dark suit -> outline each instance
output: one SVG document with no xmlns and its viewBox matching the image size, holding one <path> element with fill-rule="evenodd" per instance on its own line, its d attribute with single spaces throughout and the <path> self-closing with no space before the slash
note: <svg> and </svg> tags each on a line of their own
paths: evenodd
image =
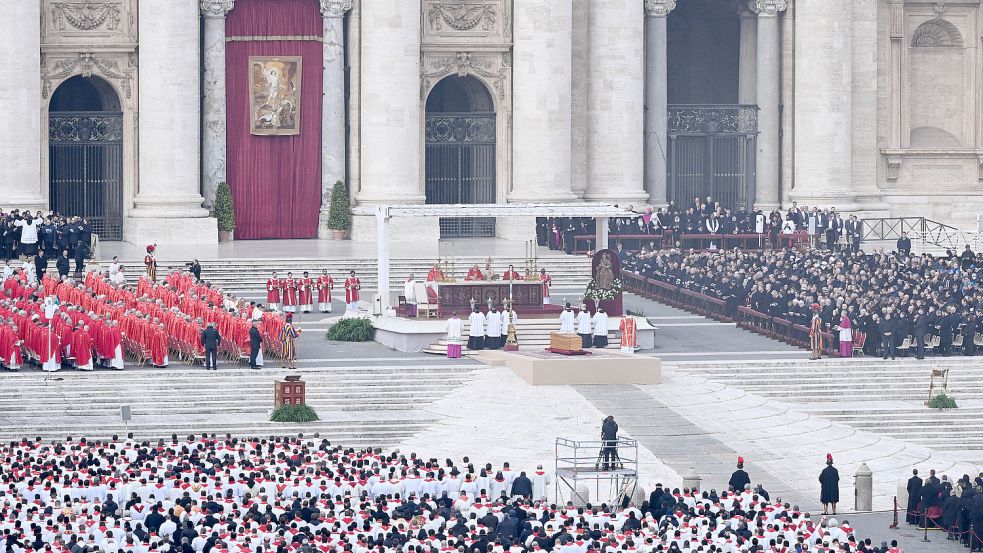
<svg viewBox="0 0 983 553">
<path fill-rule="evenodd" d="M 63 255 L 57 259 L 56 264 L 57 269 L 60 277 L 64 277 L 69 275 L 70 271 L 70 262 L 69 258 Z"/>
<path fill-rule="evenodd" d="M 929 319 L 927 315 L 923 314 L 918 316 L 915 320 L 913 330 L 916 342 L 916 354 L 918 359 L 923 359 L 925 351 L 925 337 L 929 330 Z"/>
<path fill-rule="evenodd" d="M 217 368 L 217 350 L 221 340 L 219 332 L 213 327 L 209 327 L 202 331 L 201 338 L 201 344 L 205 349 L 205 369 L 213 368 Z"/>
<path fill-rule="evenodd" d="M 250 368 L 257 368 L 257 357 L 261 347 L 262 341 L 262 337 L 257 327 L 253 326 L 249 329 L 250 347 Z"/>
</svg>

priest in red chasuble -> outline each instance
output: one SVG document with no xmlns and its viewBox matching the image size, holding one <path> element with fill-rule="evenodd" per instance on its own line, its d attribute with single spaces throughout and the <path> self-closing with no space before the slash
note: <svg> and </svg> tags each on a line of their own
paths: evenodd
<svg viewBox="0 0 983 553">
<path fill-rule="evenodd" d="M 347 312 L 352 313 L 357 313 L 360 296 L 359 292 L 361 286 L 360 279 L 356 275 L 355 271 L 352 270 L 349 277 L 344 282 L 344 286 L 346 297 Z"/>
</svg>

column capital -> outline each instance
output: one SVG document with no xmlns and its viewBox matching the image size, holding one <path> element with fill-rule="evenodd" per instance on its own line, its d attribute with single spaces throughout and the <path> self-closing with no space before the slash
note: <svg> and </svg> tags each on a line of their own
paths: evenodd
<svg viewBox="0 0 983 553">
<path fill-rule="evenodd" d="M 646 17 L 667 17 L 670 12 L 676 7 L 676 0 L 644 0 L 644 8 Z"/>
<path fill-rule="evenodd" d="M 200 8 L 203 16 L 207 18 L 224 18 L 228 12 L 232 10 L 234 6 L 234 0 L 201 0 L 200 4 Z"/>
<path fill-rule="evenodd" d="M 344 16 L 353 6 L 353 0 L 320 0 L 320 9 L 324 18 L 339 18 Z"/>
<path fill-rule="evenodd" d="M 751 9 L 757 13 L 759 17 L 776 17 L 780 12 L 784 12 L 788 6 L 788 0 L 752 0 L 751 5 Z"/>
</svg>

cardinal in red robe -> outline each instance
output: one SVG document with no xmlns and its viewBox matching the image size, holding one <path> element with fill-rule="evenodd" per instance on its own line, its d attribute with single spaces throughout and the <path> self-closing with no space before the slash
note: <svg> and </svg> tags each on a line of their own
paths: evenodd
<svg viewBox="0 0 983 553">
<path fill-rule="evenodd" d="M 267 288 L 267 304 L 271 310 L 277 310 L 280 302 L 280 291 L 279 280 L 276 272 L 273 272 L 271 278 L 267 280 L 266 286 Z"/>
<path fill-rule="evenodd" d="M 331 313 L 332 290 L 334 286 L 334 280 L 327 274 L 327 270 L 324 270 L 322 275 L 318 277 L 317 281 L 318 297 L 319 311 L 323 313 Z"/>
<path fill-rule="evenodd" d="M 469 269 L 465 278 L 466 281 L 482 281 L 486 279 L 484 275 L 477 264 L 475 264 Z"/>
<path fill-rule="evenodd" d="M 282 297 L 283 305 L 283 311 L 290 313 L 296 312 L 298 303 L 297 290 L 297 281 L 292 278 L 292 273 L 288 272 L 287 274 L 287 278 L 281 280 Z"/>
<path fill-rule="evenodd" d="M 303 278 L 298 280 L 298 300 L 302 312 L 308 313 L 312 311 L 313 307 L 313 296 L 314 280 L 310 278 L 309 273 L 306 271 L 303 272 Z"/>
<path fill-rule="evenodd" d="M 88 326 L 83 325 L 79 325 L 78 329 L 72 334 L 71 343 L 71 350 L 75 359 L 75 365 L 80 370 L 93 370 L 92 349 L 93 343 L 90 335 L 88 331 Z"/>
<path fill-rule="evenodd" d="M 361 285 L 360 280 L 356 276 L 356 272 L 352 270 L 349 277 L 345 280 L 344 285 L 346 296 L 347 311 L 355 314 L 358 310 L 358 305 L 360 297 L 359 293 Z"/>
</svg>

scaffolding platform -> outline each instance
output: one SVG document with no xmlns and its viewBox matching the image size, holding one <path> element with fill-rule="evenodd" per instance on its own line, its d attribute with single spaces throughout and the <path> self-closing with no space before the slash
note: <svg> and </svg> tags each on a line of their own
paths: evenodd
<svg viewBox="0 0 983 553">
<path fill-rule="evenodd" d="M 620 438 L 611 441 L 599 440 L 575 440 L 564 438 L 557 438 L 555 448 L 555 490 L 557 499 L 566 498 L 578 505 L 584 505 L 591 502 L 591 494 L 594 502 L 623 505 L 633 496 L 638 484 L 638 444 L 636 440 L 627 438 Z M 610 455 L 605 455 L 606 449 Z"/>
</svg>

